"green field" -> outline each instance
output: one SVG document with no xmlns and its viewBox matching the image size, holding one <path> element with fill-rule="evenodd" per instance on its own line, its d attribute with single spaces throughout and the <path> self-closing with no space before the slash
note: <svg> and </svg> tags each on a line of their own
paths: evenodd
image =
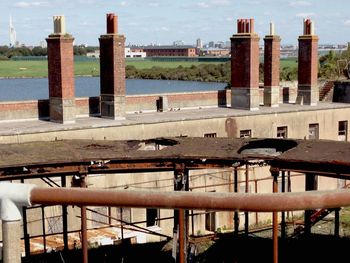
<svg viewBox="0 0 350 263">
<path fill-rule="evenodd" d="M 298 64 L 297 63 L 297 58 L 284 58 L 286 59 L 281 59 L 281 68 L 287 67 L 296 68 Z"/>
<path fill-rule="evenodd" d="M 0 61 L 0 78 L 11 78 L 34 77 L 47 77 L 48 73 L 47 68 L 47 61 Z M 188 62 L 184 61 L 168 62 L 163 62 L 144 60 L 138 60 L 136 61 L 127 61 L 125 65 L 131 65 L 138 69 L 144 69 L 151 68 L 155 66 L 165 68 L 175 68 L 179 66 L 187 67 L 191 67 L 193 65 L 197 66 L 200 64 L 220 64 L 220 62 Z M 75 63 L 75 75 L 80 76 L 98 76 L 100 70 L 98 61 L 80 61 Z M 281 62 L 281 67 L 297 67 L 296 59 L 282 59 Z"/>
</svg>

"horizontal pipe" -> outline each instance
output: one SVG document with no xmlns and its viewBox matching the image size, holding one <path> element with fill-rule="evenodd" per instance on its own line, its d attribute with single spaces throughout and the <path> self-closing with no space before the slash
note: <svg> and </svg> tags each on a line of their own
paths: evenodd
<svg viewBox="0 0 350 263">
<path fill-rule="evenodd" d="M 210 209 L 212 210 L 264 212 L 287 211 L 305 210 L 340 207 L 350 205 L 350 189 L 342 189 L 330 191 L 316 191 L 285 193 L 258 194 L 252 193 L 205 193 L 183 192 L 136 191 L 122 190 L 117 191 L 71 188 L 41 188 L 37 187 L 32 189 L 30 199 L 32 204 L 55 205 L 103 206 L 127 207 L 144 208 L 148 207 L 168 209 L 188 209 L 203 210 Z"/>
</svg>

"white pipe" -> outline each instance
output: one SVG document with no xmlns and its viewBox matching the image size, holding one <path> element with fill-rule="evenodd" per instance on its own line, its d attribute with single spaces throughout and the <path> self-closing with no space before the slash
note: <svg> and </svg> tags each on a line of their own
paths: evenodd
<svg viewBox="0 0 350 263">
<path fill-rule="evenodd" d="M 30 198 L 30 194 L 32 189 L 37 186 L 30 184 L 6 183 L 0 183 L 0 216 L 1 220 L 8 222 L 13 221 L 18 221 L 22 219 L 21 213 L 19 208 L 23 206 L 31 206 Z"/>
</svg>

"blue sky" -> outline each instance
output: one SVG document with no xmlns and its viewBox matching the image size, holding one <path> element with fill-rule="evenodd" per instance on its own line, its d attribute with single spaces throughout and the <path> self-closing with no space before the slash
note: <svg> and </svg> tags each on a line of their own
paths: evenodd
<svg viewBox="0 0 350 263">
<path fill-rule="evenodd" d="M 320 36 L 320 43 L 331 43 L 340 44 L 350 42 L 350 1 L 346 0 L 244 0 L 125 0 L 119 1 L 111 0 L 0 0 L 0 45 L 9 44 L 8 27 L 10 13 L 17 32 L 17 40 L 28 45 L 37 45 L 53 32 L 52 15 L 65 15 L 67 31 L 75 37 L 77 44 L 85 43 L 91 45 L 98 45 L 98 37 L 105 32 L 105 20 L 106 13 L 116 13 L 119 17 L 119 31 L 126 36 L 126 43 L 141 44 L 170 44 L 176 40 L 182 40 L 187 44 L 194 44 L 197 38 L 201 38 L 204 42 L 215 41 L 228 41 L 231 35 L 236 33 L 236 19 L 241 18 L 255 18 L 256 32 L 262 37 L 268 33 L 269 21 L 275 22 L 276 33 L 282 37 L 282 44 L 296 44 L 298 36 L 302 33 L 302 21 L 304 17 L 311 18 L 315 23 L 316 34 Z"/>
</svg>

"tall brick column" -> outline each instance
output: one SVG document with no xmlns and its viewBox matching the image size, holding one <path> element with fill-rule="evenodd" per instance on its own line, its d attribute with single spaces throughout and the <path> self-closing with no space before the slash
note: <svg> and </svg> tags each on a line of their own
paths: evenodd
<svg viewBox="0 0 350 263">
<path fill-rule="evenodd" d="M 298 67 L 298 88 L 297 103 L 307 105 L 316 105 L 319 100 L 319 92 L 317 84 L 318 64 L 318 36 L 314 34 L 314 27 L 313 22 L 309 19 L 304 19 L 304 34 L 301 36 L 299 36 Z"/>
<path fill-rule="evenodd" d="M 65 21 L 63 16 L 54 16 L 54 33 L 52 34 L 46 39 L 47 43 L 49 79 L 49 90 L 50 112 L 50 119 L 52 122 L 67 123 L 75 123 L 75 109 L 74 74 L 74 67 L 73 44 L 74 38 L 66 33 L 65 28 Z"/>
<path fill-rule="evenodd" d="M 101 74 L 100 83 L 101 117 L 106 118 L 117 119 L 124 118 L 125 114 L 125 95 L 126 91 L 125 78 L 125 60 L 124 56 L 125 42 L 125 38 L 123 35 L 119 35 L 117 31 L 117 16 L 113 14 L 107 14 L 107 35 L 101 35 L 99 39 L 100 43 L 100 70 Z"/>
<path fill-rule="evenodd" d="M 51 121 L 65 124 L 68 123 L 74 123 L 76 118 L 75 109 L 75 95 L 74 72 L 74 67 L 73 44 L 74 38 L 65 32 L 65 21 L 63 16 L 54 16 L 54 33 L 48 36 L 47 40 L 48 58 L 48 71 L 49 93 L 50 117 Z"/>
<path fill-rule="evenodd" d="M 231 37 L 231 85 L 232 92 L 231 107 L 236 109 L 259 110 L 259 37 L 254 31 L 254 19 L 239 19 L 237 22 L 237 33 Z"/>
<path fill-rule="evenodd" d="M 279 101 L 280 79 L 280 42 L 281 40 L 279 36 L 275 35 L 274 30 L 274 25 L 272 22 L 270 25 L 270 34 L 265 36 L 264 41 L 264 105 L 271 107 L 278 107 Z"/>
</svg>

